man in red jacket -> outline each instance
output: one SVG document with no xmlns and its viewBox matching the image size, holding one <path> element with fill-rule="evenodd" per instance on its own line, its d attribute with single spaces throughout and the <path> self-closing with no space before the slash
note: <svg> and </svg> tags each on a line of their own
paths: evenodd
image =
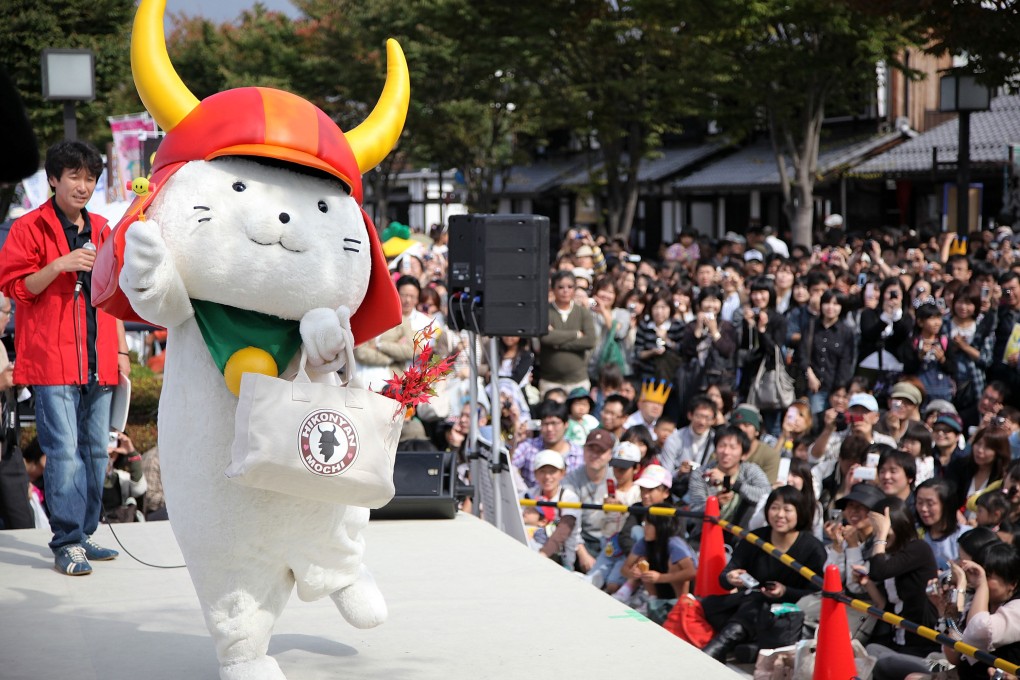
<svg viewBox="0 0 1020 680">
<path fill-rule="evenodd" d="M 0 290 L 16 302 L 15 383 L 34 387 L 38 441 L 46 454 L 45 487 L 53 539 L 50 543 L 57 571 L 71 575 L 91 574 L 90 560 L 113 560 L 119 553 L 99 546 L 90 537 L 98 527 L 106 465 L 112 391 L 118 380 L 118 370 L 126 374 L 130 370 L 122 322 L 91 306 L 91 272 L 97 248 L 111 233 L 106 220 L 85 210 L 104 166 L 99 151 L 85 142 L 63 141 L 49 148 L 44 166 L 54 197 L 15 222 L 0 254 Z"/>
</svg>

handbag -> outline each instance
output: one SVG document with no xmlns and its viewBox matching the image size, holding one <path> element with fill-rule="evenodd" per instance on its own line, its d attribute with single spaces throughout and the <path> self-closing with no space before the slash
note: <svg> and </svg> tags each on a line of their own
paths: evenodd
<svg viewBox="0 0 1020 680">
<path fill-rule="evenodd" d="M 611 363 L 616 365 L 620 368 L 623 375 L 627 375 L 630 369 L 623 352 L 616 338 L 617 321 L 613 321 L 607 332 L 605 341 L 603 342 L 597 362 L 597 367 L 601 369 L 604 366 Z"/>
<path fill-rule="evenodd" d="M 714 635 L 714 630 L 705 615 L 700 601 L 690 593 L 678 598 L 662 625 L 665 629 L 689 643 L 697 647 L 705 647 Z"/>
<path fill-rule="evenodd" d="M 805 620 L 805 613 L 799 609 L 781 614 L 773 614 L 771 610 L 771 603 L 766 602 L 762 606 L 757 622 L 757 631 L 754 639 L 756 644 L 763 649 L 775 649 L 796 644 L 802 637 L 801 633 Z"/>
<path fill-rule="evenodd" d="M 748 395 L 748 402 L 763 411 L 768 410 L 781 410 L 786 408 L 796 400 L 794 381 L 786 371 L 779 347 L 777 345 L 774 349 L 775 364 L 773 369 L 766 370 L 766 359 L 762 360 L 755 378 Z"/>
<path fill-rule="evenodd" d="M 347 361 L 342 384 L 312 383 L 306 371 L 307 356 L 303 347 L 297 374 L 293 381 L 248 372 L 242 375 L 231 462 L 225 473 L 229 479 L 246 486 L 321 502 L 379 508 L 389 502 L 395 494 L 393 475 L 396 448 L 403 423 L 402 410 L 397 401 L 376 393 L 347 385 L 354 371 L 353 338 L 347 329 Z"/>
</svg>

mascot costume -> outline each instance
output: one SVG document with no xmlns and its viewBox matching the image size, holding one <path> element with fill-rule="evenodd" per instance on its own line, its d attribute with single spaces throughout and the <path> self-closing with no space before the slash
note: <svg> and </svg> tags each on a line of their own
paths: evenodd
<svg viewBox="0 0 1020 680">
<path fill-rule="evenodd" d="M 303 349 L 312 381 L 329 383 L 345 362 L 348 338 L 361 344 L 401 322 L 400 306 L 374 226 L 362 209 L 362 174 L 377 165 L 394 146 L 403 127 L 409 99 L 408 68 L 397 42 L 387 41 L 387 79 L 378 104 L 362 124 L 344 134 L 324 112 L 302 98 L 283 91 L 253 87 L 224 91 L 198 102 L 171 67 L 163 32 L 164 0 L 141 0 L 132 32 L 131 55 L 135 84 L 147 109 L 167 133 L 155 157 L 150 183 L 136 182 L 137 197 L 98 256 L 94 276 L 94 302 L 123 319 L 140 319 L 168 328 L 168 349 L 158 422 L 162 474 L 170 517 L 214 641 L 222 680 L 265 680 L 285 678 L 276 661 L 265 653 L 275 623 L 296 584 L 299 598 L 308 601 L 329 595 L 346 621 L 359 628 L 377 626 L 388 616 L 385 602 L 362 561 L 368 508 L 323 503 L 242 486 L 223 475 L 230 461 L 240 373 L 256 372 L 293 377 Z"/>
</svg>

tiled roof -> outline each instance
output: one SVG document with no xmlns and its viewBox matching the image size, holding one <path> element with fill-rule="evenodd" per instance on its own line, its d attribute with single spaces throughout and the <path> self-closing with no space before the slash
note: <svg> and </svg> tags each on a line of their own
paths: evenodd
<svg viewBox="0 0 1020 680">
<path fill-rule="evenodd" d="M 852 170 L 852 175 L 884 175 L 927 173 L 932 172 L 932 149 L 937 148 L 939 162 L 955 162 L 957 158 L 959 129 L 958 119 L 954 118 L 884 153 L 878 155 Z M 1004 165 L 1008 160 L 1007 144 L 1020 142 L 1020 96 L 1000 96 L 992 100 L 990 111 L 972 113 L 970 117 L 970 163 Z"/>
<path fill-rule="evenodd" d="M 767 142 L 760 142 L 741 149 L 676 182 L 673 187 L 679 191 L 696 191 L 749 188 L 770 189 L 780 187 L 780 178 L 771 144 Z M 876 150 L 897 142 L 903 136 L 898 132 L 848 140 L 841 140 L 827 144 L 823 140 L 823 147 L 818 158 L 818 171 L 824 175 L 852 166 Z"/>
<path fill-rule="evenodd" d="M 568 175 L 574 175 L 584 163 L 584 159 L 578 158 L 539 162 L 528 165 L 514 165 L 511 170 L 504 189 L 501 179 L 498 175 L 494 184 L 495 193 L 526 195 L 539 194 L 562 184 L 562 179 Z"/>
<path fill-rule="evenodd" d="M 658 152 L 655 158 L 644 159 L 639 163 L 638 172 L 638 181 L 642 183 L 651 182 L 657 182 L 676 174 L 722 150 L 725 145 L 717 142 L 713 142 L 695 146 L 663 149 Z M 598 163 L 593 169 L 582 167 L 575 173 L 563 179 L 562 184 L 568 186 L 580 186 L 588 184 L 591 180 L 591 174 L 601 172 L 602 163 Z"/>
</svg>

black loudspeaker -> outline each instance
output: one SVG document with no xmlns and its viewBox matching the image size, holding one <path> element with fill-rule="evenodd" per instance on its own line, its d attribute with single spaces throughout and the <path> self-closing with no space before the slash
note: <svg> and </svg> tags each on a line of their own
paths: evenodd
<svg viewBox="0 0 1020 680">
<path fill-rule="evenodd" d="M 549 221 L 547 217 L 534 215 L 513 215 L 472 214 L 452 216 L 449 221 L 449 306 L 450 324 L 456 329 L 465 329 L 488 335 L 542 336 L 548 332 L 549 242 Z"/>
<path fill-rule="evenodd" d="M 453 519 L 457 511 L 457 502 L 455 497 L 456 473 L 454 454 L 450 452 L 422 451 L 397 451 L 395 458 L 394 474 L 395 496 L 386 506 L 371 512 L 372 519 Z"/>
</svg>

